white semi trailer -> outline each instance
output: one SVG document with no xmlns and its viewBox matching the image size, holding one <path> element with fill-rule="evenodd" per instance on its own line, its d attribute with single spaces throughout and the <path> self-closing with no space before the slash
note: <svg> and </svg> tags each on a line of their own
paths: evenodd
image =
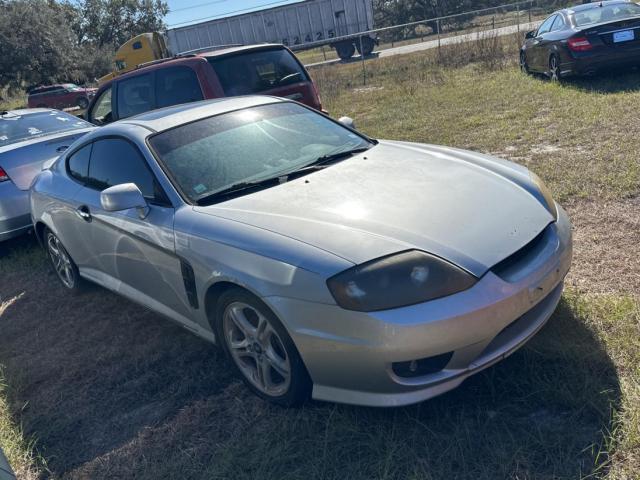
<svg viewBox="0 0 640 480">
<path fill-rule="evenodd" d="M 167 29 L 168 49 L 175 55 L 226 45 L 242 45 L 262 43 L 281 43 L 294 50 L 303 50 L 328 45 L 334 48 L 340 58 L 347 59 L 353 56 L 356 50 L 365 56 L 370 54 L 377 43 L 376 37 L 370 34 L 361 34 L 373 29 L 373 13 L 372 0 L 304 0 L 299 2 L 238 15 L 201 22 L 182 27 Z"/>
</svg>

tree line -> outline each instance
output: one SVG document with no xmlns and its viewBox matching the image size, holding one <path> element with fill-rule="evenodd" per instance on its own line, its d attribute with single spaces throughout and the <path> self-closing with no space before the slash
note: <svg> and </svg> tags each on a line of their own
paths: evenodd
<svg viewBox="0 0 640 480">
<path fill-rule="evenodd" d="M 113 55 L 118 46 L 139 33 L 165 29 L 163 19 L 168 11 L 167 2 L 160 0 L 78 0 L 74 1 L 32 0 L 0 0 L 0 94 L 25 89 L 36 85 L 58 82 L 87 83 L 113 70 Z"/>
</svg>

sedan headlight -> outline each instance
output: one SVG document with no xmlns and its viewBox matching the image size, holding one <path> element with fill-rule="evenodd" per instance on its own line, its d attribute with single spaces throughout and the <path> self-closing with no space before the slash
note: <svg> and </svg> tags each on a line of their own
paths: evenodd
<svg viewBox="0 0 640 480">
<path fill-rule="evenodd" d="M 377 259 L 351 268 L 328 279 L 327 284 L 338 305 L 345 309 L 368 312 L 395 308 L 424 302 L 456 293 L 467 289 L 476 283 L 477 279 L 465 271 L 438 257 L 416 250 L 412 250 Z"/>
<path fill-rule="evenodd" d="M 539 177 L 534 173 L 530 171 L 530 176 L 532 180 L 537 187 L 539 191 L 542 196 L 548 210 L 553 216 L 557 222 L 558 215 L 556 205 L 552 195 L 549 189 Z"/>
</svg>

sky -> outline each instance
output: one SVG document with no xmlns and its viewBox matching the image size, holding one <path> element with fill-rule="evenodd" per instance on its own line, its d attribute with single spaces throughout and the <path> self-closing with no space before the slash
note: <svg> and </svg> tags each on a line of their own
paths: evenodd
<svg viewBox="0 0 640 480">
<path fill-rule="evenodd" d="M 176 26 L 180 26 L 189 23 L 195 23 L 201 20 L 206 20 L 214 18 L 245 13 L 255 10 L 283 5 L 289 3 L 293 3 L 300 0 L 167 0 L 170 11 L 165 18 L 165 22 L 169 27 Z"/>
</svg>

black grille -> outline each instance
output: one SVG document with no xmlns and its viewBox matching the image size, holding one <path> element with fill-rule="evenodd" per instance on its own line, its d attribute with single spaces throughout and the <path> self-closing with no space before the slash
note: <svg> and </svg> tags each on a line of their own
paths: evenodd
<svg viewBox="0 0 640 480">
<path fill-rule="evenodd" d="M 532 256 L 536 254 L 544 243 L 544 239 L 548 233 L 549 227 L 548 225 L 547 227 L 528 243 L 523 247 L 505 259 L 494 266 L 491 270 L 493 273 L 502 278 L 508 278 L 512 272 L 522 264 L 528 261 Z"/>
</svg>

